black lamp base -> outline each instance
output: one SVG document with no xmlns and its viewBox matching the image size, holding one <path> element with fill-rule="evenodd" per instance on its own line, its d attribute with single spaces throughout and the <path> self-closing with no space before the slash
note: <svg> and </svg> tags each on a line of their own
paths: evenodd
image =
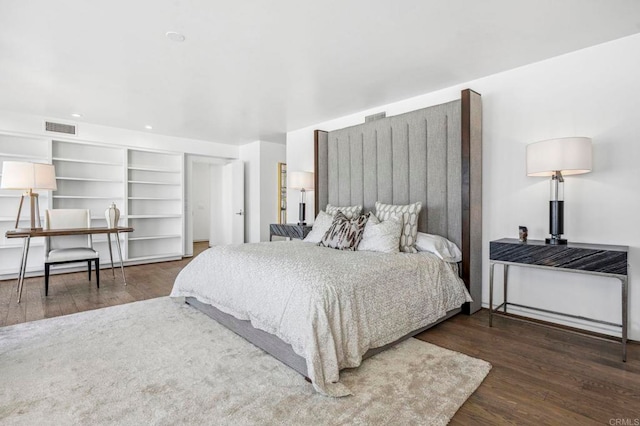
<svg viewBox="0 0 640 426">
<path fill-rule="evenodd" d="M 546 238 L 545 240 L 545 244 L 556 245 L 566 245 L 568 244 L 568 240 L 567 239 L 555 238 Z"/>
<path fill-rule="evenodd" d="M 306 226 L 305 218 L 306 214 L 306 204 L 302 202 L 300 203 L 299 204 L 299 220 L 298 225 L 304 226 L 305 224 Z"/>
</svg>

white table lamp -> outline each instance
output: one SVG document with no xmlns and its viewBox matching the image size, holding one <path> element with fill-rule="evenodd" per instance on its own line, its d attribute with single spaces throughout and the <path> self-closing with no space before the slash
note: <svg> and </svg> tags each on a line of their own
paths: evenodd
<svg viewBox="0 0 640 426">
<path fill-rule="evenodd" d="M 299 225 L 306 225 L 305 218 L 305 211 L 306 207 L 305 203 L 306 191 L 314 191 L 314 175 L 312 172 L 298 171 L 289 172 L 289 187 L 292 189 L 300 190 L 301 197 L 299 204 Z"/>
<path fill-rule="evenodd" d="M 18 228 L 23 204 L 25 196 L 30 198 L 30 230 L 41 230 L 42 228 L 40 219 L 38 195 L 34 190 L 56 190 L 57 188 L 54 165 L 37 163 L 10 161 L 3 162 L 2 175 L 0 186 L 1 189 L 19 190 L 25 190 L 21 197 L 15 227 Z"/>
<path fill-rule="evenodd" d="M 527 145 L 527 176 L 551 176 L 551 186 L 549 220 L 550 238 L 544 239 L 547 244 L 567 244 L 567 240 L 562 238 L 564 218 L 564 180 L 563 176 L 587 173 L 592 170 L 592 142 L 590 138 L 582 137 L 563 138 L 546 140 Z"/>
</svg>

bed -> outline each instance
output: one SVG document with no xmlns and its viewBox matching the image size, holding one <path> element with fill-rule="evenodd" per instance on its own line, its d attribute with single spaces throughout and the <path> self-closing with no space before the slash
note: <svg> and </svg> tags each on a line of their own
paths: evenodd
<svg viewBox="0 0 640 426">
<path fill-rule="evenodd" d="M 418 219 L 419 231 L 445 236 L 462 249 L 461 281 L 449 265 L 430 253 L 395 254 L 338 251 L 304 242 L 277 242 L 215 247 L 197 256 L 177 277 L 171 296 L 186 298 L 186 302 L 210 316 L 310 379 L 317 391 L 330 396 L 344 396 L 351 392 L 339 382 L 339 371 L 344 368 L 357 367 L 363 359 L 461 312 L 472 313 L 480 308 L 481 299 L 481 95 L 466 89 L 459 100 L 330 132 L 315 131 L 315 212 L 328 204 L 343 206 L 363 204 L 365 211 L 372 211 L 376 201 L 392 204 L 421 202 L 424 206 Z"/>
</svg>

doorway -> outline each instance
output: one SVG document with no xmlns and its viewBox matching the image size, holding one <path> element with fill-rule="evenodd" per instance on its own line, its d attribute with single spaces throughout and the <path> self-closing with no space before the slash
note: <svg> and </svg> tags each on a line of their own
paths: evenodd
<svg viewBox="0 0 640 426">
<path fill-rule="evenodd" d="M 185 160 L 185 244 L 184 251 L 186 256 L 194 256 L 194 243 L 201 242 L 206 242 L 209 247 L 219 245 L 244 242 L 244 164 L 240 161 L 193 155 L 186 155 Z"/>
</svg>

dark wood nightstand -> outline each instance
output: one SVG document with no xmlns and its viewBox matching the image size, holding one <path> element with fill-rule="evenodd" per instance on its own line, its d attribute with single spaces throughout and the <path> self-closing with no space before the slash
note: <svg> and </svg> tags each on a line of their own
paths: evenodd
<svg viewBox="0 0 640 426">
<path fill-rule="evenodd" d="M 270 242 L 274 235 L 284 237 L 300 239 L 304 239 L 311 230 L 313 226 L 309 225 L 287 224 L 270 224 Z"/>
<path fill-rule="evenodd" d="M 490 242 L 489 319 L 489 325 L 492 326 L 492 314 L 507 313 L 507 306 L 514 306 L 617 327 L 621 327 L 622 360 L 626 361 L 627 326 L 628 320 L 628 246 L 622 246 L 576 243 L 570 243 L 566 245 L 555 245 L 547 244 L 543 241 L 533 240 L 523 243 L 516 239 L 503 239 Z M 507 301 L 507 281 L 509 266 L 528 267 L 587 274 L 615 278 L 619 279 L 621 283 L 621 295 L 622 313 L 621 324 L 616 324 L 604 321 L 512 303 Z M 493 309 L 493 281 L 495 264 L 503 264 L 504 302 Z M 503 312 L 498 311 L 502 308 Z"/>
</svg>

